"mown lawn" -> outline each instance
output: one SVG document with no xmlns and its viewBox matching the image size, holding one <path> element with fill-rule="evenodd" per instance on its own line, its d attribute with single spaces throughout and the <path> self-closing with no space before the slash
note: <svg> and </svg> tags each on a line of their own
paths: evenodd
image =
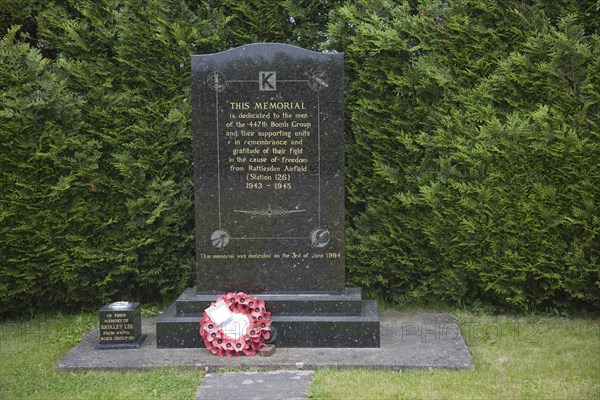
<svg viewBox="0 0 600 400">
<path fill-rule="evenodd" d="M 53 365 L 98 323 L 97 315 L 82 314 L 74 316 L 40 317 L 27 322 L 15 323 L 1 323 L 0 328 L 0 400 L 23 399 L 57 400 L 86 399 L 145 399 L 193 399 L 202 376 L 199 370 L 169 368 L 153 370 L 149 372 L 131 371 L 97 371 L 78 373 L 56 372 Z"/>
<path fill-rule="evenodd" d="M 454 312 L 473 356 L 475 369 L 467 371 L 431 370 L 402 372 L 351 370 L 323 370 L 316 374 L 311 390 L 311 398 L 318 399 L 553 399 L 600 399 L 600 321 L 596 319 L 542 317 L 538 316 L 508 317 L 478 316 L 463 312 Z"/>
<path fill-rule="evenodd" d="M 325 369 L 317 372 L 310 393 L 312 399 L 561 399 L 600 399 L 600 319 L 566 318 L 534 316 L 512 317 L 482 316 L 460 311 L 454 313 L 473 354 L 475 369 L 468 371 L 435 370 L 394 372 L 388 371 L 346 370 Z M 0 325 L 0 399 L 192 399 L 202 378 L 202 372 L 191 369 L 159 369 L 148 372 L 131 371 L 127 372 L 99 371 L 80 373 L 55 372 L 54 364 L 97 323 L 97 315 L 83 314 L 70 316 L 38 317 L 25 322 L 5 322 Z"/>
</svg>

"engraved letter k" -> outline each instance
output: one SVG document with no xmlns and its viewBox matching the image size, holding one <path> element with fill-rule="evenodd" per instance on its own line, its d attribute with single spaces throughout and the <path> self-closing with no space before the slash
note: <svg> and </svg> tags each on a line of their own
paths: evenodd
<svg viewBox="0 0 600 400">
<path fill-rule="evenodd" d="M 272 91 L 276 89 L 276 72 L 261 71 L 259 75 L 260 77 L 260 90 L 267 91 Z"/>
</svg>

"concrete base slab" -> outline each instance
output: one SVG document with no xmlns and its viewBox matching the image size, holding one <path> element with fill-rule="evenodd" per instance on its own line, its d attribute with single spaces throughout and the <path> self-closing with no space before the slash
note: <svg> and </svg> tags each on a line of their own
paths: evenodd
<svg viewBox="0 0 600 400">
<path fill-rule="evenodd" d="M 203 348 L 187 349 L 157 349 L 156 344 L 155 318 L 143 318 L 142 332 L 148 335 L 140 349 L 120 350 L 95 350 L 99 335 L 97 328 L 93 331 L 56 364 L 56 370 L 69 371 L 127 369 L 145 369 L 170 366 L 199 368 L 211 373 L 222 368 L 235 368 L 243 371 L 249 369 L 262 371 L 277 370 L 295 370 L 299 369 L 312 370 L 322 367 L 362 368 L 398 370 L 435 368 L 466 369 L 474 367 L 470 353 L 454 318 L 450 314 L 428 313 L 404 313 L 393 311 L 382 311 L 380 314 L 381 344 L 380 348 L 280 348 L 270 357 L 216 357 L 208 350 Z"/>
<path fill-rule="evenodd" d="M 307 399 L 307 393 L 315 371 L 271 371 L 269 372 L 244 372 L 212 373 L 206 374 L 196 396 L 196 400 L 266 399 L 274 400 L 285 399 L 293 400 L 298 399 Z"/>
</svg>

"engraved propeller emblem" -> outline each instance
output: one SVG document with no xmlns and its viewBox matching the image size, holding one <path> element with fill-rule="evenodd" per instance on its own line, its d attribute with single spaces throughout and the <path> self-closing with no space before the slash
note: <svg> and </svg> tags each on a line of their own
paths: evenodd
<svg viewBox="0 0 600 400">
<path fill-rule="evenodd" d="M 327 229 L 317 228 L 312 231 L 310 235 L 311 245 L 312 247 L 321 248 L 327 246 L 330 240 L 330 233 Z"/>
<path fill-rule="evenodd" d="M 327 75 L 324 71 L 316 70 L 318 71 L 309 71 L 305 73 L 308 77 L 308 84 L 311 89 L 315 91 L 319 91 L 325 89 L 329 87 L 329 79 Z"/>
<path fill-rule="evenodd" d="M 269 204 L 268 209 L 246 210 L 233 210 L 234 212 L 248 214 L 254 217 L 267 217 L 269 218 L 274 217 L 276 218 L 281 217 L 285 217 L 293 213 L 305 212 L 307 210 L 273 210 Z"/>
<path fill-rule="evenodd" d="M 211 236 L 211 242 L 213 246 L 219 249 L 224 249 L 228 244 L 230 240 L 230 236 L 228 232 L 224 230 L 220 229 L 218 229 L 213 232 Z"/>
<path fill-rule="evenodd" d="M 226 78 L 225 78 L 224 74 L 218 71 L 213 71 L 215 72 L 210 73 L 207 78 L 207 83 L 210 88 L 218 92 L 222 91 L 226 88 L 227 84 Z"/>
</svg>

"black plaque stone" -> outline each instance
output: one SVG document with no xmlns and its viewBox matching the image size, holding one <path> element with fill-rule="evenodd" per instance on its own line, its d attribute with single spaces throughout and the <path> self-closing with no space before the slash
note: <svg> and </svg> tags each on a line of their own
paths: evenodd
<svg viewBox="0 0 600 400">
<path fill-rule="evenodd" d="M 135 349 L 140 347 L 146 337 L 141 330 L 141 315 L 139 303 L 127 302 L 117 302 L 106 305 L 100 309 L 99 316 L 99 327 L 100 337 L 99 342 L 96 346 L 96 349 Z"/>
<path fill-rule="evenodd" d="M 255 293 L 341 293 L 344 289 L 344 171 L 343 55 L 314 52 L 283 44 L 265 43 L 239 47 L 217 54 L 192 56 L 192 81 L 195 195 L 196 211 L 197 288 L 200 293 L 219 293 L 242 290 Z"/>
</svg>

